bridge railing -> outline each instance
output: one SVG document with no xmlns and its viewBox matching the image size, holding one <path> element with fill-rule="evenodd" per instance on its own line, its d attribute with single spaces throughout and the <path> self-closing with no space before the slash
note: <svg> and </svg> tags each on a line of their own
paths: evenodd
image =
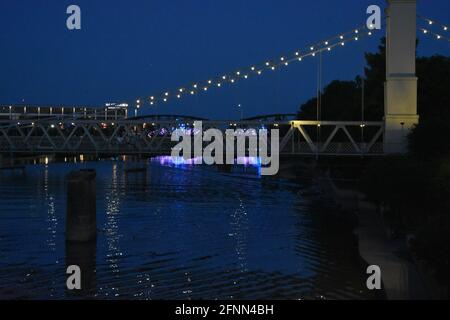
<svg viewBox="0 0 450 320">
<path fill-rule="evenodd" d="M 384 126 L 383 122 L 354 122 L 350 121 L 346 122 L 338 121 L 291 121 L 291 126 L 288 132 L 284 136 L 281 142 L 280 149 L 290 148 L 292 154 L 310 154 L 333 155 L 376 155 L 383 154 L 383 148 Z"/>
<path fill-rule="evenodd" d="M 104 154 L 169 154 L 176 143 L 171 141 L 172 132 L 177 129 L 194 130 L 194 120 L 164 121 L 149 122 L 144 119 L 97 120 L 93 119 L 46 119 L 37 121 L 33 120 L 23 120 L 19 122 L 8 120 L 0 120 L 0 153 L 23 153 L 32 154 L 55 153 Z M 344 156 L 367 155 L 383 155 L 383 139 L 384 131 L 383 122 L 367 122 L 301 121 L 274 122 L 262 121 L 202 121 L 202 131 L 212 128 L 217 128 L 223 132 L 227 129 L 255 129 L 255 133 L 261 129 L 268 129 L 269 137 L 268 141 L 270 151 L 270 129 L 278 129 L 280 138 L 280 153 L 295 155 L 329 155 Z"/>
</svg>

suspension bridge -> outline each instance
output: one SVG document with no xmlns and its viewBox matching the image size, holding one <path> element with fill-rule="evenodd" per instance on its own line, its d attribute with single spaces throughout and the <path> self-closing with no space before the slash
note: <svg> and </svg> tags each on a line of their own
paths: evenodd
<svg viewBox="0 0 450 320">
<path fill-rule="evenodd" d="M 18 155 L 63 154 L 94 154 L 98 155 L 141 154 L 155 155 L 169 154 L 175 143 L 170 140 L 173 131 L 181 128 L 195 132 L 194 121 L 202 121 L 203 130 L 214 128 L 222 130 L 231 129 L 280 129 L 280 153 L 292 155 L 355 156 L 375 156 L 407 152 L 407 134 L 419 120 L 417 111 L 416 42 L 418 31 L 440 40 L 450 40 L 444 33 L 448 31 L 448 27 L 416 14 L 416 0 L 388 0 L 386 23 L 387 50 L 386 59 L 385 106 L 384 119 L 378 122 L 354 121 L 323 121 L 319 118 L 311 120 L 296 119 L 295 114 L 275 114 L 230 121 L 217 121 L 188 116 L 166 115 L 138 116 L 138 110 L 146 106 L 163 105 L 170 100 L 182 99 L 187 96 L 207 93 L 208 90 L 238 83 L 290 65 L 345 46 L 349 43 L 370 37 L 376 31 L 366 26 L 358 27 L 285 56 L 214 78 L 143 98 L 137 98 L 132 108 L 128 104 L 110 105 L 105 107 L 0 105 L 0 154 Z M 425 22 L 426 28 L 418 26 L 417 19 Z M 439 30 L 430 28 L 438 26 Z"/>
</svg>

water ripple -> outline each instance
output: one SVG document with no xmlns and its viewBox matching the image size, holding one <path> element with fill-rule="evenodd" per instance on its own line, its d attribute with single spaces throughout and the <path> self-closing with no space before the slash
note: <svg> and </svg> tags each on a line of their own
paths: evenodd
<svg viewBox="0 0 450 320">
<path fill-rule="evenodd" d="M 149 161 L 147 173 L 125 173 L 123 162 L 105 161 L 104 162 L 26 167 L 26 176 L 1 175 L 0 184 L 0 298 L 13 299 L 62 299 L 86 297 L 108 299 L 348 299 L 375 298 L 364 287 L 364 267 L 360 261 L 350 228 L 338 226 L 324 208 L 298 193 L 302 185 L 285 181 L 221 173 L 211 168 L 173 168 Z M 66 201 L 65 176 L 72 170 L 91 167 L 97 171 L 97 212 L 98 239 L 95 245 L 88 247 L 67 247 L 64 236 Z M 87 287 L 78 295 L 67 292 L 64 288 L 66 278 L 65 267 L 73 254 L 83 256 Z"/>
</svg>

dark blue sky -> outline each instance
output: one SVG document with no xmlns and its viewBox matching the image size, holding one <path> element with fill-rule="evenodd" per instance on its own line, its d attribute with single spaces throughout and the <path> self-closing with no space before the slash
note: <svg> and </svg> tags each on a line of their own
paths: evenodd
<svg viewBox="0 0 450 320">
<path fill-rule="evenodd" d="M 365 22 L 367 5 L 376 4 L 385 7 L 385 0 L 348 0 L 344 1 L 324 0 L 305 1 L 295 0 L 101 0 L 0 0 L 0 104 L 21 103 L 32 104 L 101 105 L 109 101 L 134 101 L 136 97 L 142 97 L 213 77 L 290 53 L 298 49 L 348 30 Z M 160 106 L 145 108 L 148 113 L 170 113 L 196 115 L 219 119 L 238 118 L 240 113 L 236 106 L 242 103 L 245 116 L 281 112 L 294 113 L 300 104 L 314 95 L 316 91 L 317 60 L 309 59 L 281 70 L 228 87 Z M 361 72 L 364 64 L 363 51 L 375 51 L 384 29 L 373 38 L 351 44 L 324 56 L 324 83 L 337 79 L 352 79 Z M 418 0 L 418 13 L 450 24 L 450 0 Z M 422 37 L 419 55 L 450 54 L 450 43 Z M 69 31 L 66 27 L 66 7 L 71 4 L 80 5 L 82 12 L 82 31 Z"/>
</svg>

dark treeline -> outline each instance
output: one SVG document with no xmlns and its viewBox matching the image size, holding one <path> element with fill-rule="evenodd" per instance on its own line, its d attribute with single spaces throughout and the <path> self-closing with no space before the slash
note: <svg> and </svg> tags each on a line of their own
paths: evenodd
<svg viewBox="0 0 450 320">
<path fill-rule="evenodd" d="M 414 128 L 409 136 L 409 155 L 388 156 L 368 162 L 362 174 L 359 186 L 369 199 L 387 208 L 386 220 L 398 230 L 398 234 L 413 234 L 415 239 L 412 243 L 413 252 L 417 258 L 427 262 L 439 283 L 450 288 L 450 245 L 450 71 L 450 57 L 437 55 L 417 58 L 418 94 L 418 111 L 421 122 Z M 360 121 L 362 117 L 362 79 L 358 77 L 353 81 L 334 81 L 325 87 L 322 94 L 321 120 L 349 120 Z M 366 53 L 365 84 L 365 105 L 364 120 L 369 121 L 382 121 L 384 113 L 384 84 L 386 76 L 385 61 L 386 46 L 383 38 L 377 53 Z M 315 120 L 317 116 L 317 99 L 313 98 L 301 106 L 298 113 L 299 119 Z"/>
</svg>

